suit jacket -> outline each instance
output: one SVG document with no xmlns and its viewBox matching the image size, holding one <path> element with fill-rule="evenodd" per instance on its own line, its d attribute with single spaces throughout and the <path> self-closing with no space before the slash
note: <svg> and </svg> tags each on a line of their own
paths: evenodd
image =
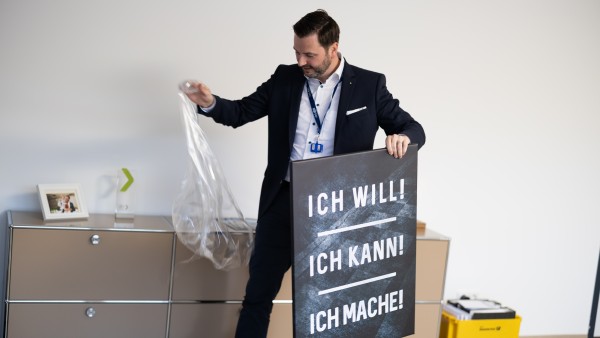
<svg viewBox="0 0 600 338">
<path fill-rule="evenodd" d="M 239 100 L 229 100 L 216 96 L 216 106 L 207 115 L 213 118 L 216 122 L 236 128 L 266 116 L 268 117 L 268 161 L 262 185 L 258 216 L 260 218 L 272 203 L 287 172 L 298 119 L 300 102 L 306 79 L 300 67 L 293 65 L 279 65 L 269 80 L 260 85 L 254 93 Z M 374 149 L 373 145 L 377 130 L 380 126 L 387 135 L 403 133 L 408 136 L 413 144 L 418 144 L 419 148 L 426 142 L 423 127 L 399 106 L 399 101 L 393 98 L 386 87 L 386 80 L 384 75 L 353 66 L 346 62 L 343 70 L 340 96 L 334 138 L 334 154 L 340 154 Z"/>
</svg>

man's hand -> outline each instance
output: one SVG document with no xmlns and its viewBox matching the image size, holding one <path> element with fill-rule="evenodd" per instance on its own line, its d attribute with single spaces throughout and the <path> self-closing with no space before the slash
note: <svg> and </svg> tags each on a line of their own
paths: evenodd
<svg viewBox="0 0 600 338">
<path fill-rule="evenodd" d="M 406 152 L 409 144 L 411 143 L 409 137 L 403 134 L 395 134 L 386 136 L 386 146 L 388 153 L 396 158 L 402 158 Z"/>
<path fill-rule="evenodd" d="M 210 107 L 214 102 L 214 97 L 211 92 L 208 86 L 200 82 L 194 82 L 188 81 L 190 82 L 186 82 L 186 87 L 184 92 L 188 97 L 191 101 L 195 103 L 201 107 L 204 108 Z"/>
</svg>

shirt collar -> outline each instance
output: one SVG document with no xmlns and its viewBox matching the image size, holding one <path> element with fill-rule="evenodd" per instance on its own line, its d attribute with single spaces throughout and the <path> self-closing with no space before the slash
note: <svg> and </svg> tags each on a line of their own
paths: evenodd
<svg viewBox="0 0 600 338">
<path fill-rule="evenodd" d="M 340 63 L 338 67 L 334 73 L 332 74 L 328 80 L 331 79 L 336 83 L 340 80 L 342 76 L 343 70 L 345 63 L 345 61 L 341 53 L 339 51 L 338 54 L 338 58 L 340 59 Z"/>
</svg>

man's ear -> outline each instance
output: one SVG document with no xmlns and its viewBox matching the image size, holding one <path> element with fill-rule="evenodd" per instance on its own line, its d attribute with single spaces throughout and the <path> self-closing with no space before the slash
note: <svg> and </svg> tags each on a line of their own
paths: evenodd
<svg viewBox="0 0 600 338">
<path fill-rule="evenodd" d="M 337 55 L 339 46 L 338 42 L 334 42 L 330 47 L 329 49 L 330 53 L 330 55 Z"/>
</svg>

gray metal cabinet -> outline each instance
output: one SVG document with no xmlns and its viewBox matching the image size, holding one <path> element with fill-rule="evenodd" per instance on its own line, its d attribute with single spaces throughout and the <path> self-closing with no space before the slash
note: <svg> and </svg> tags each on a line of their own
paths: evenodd
<svg viewBox="0 0 600 338">
<path fill-rule="evenodd" d="M 5 337 L 130 337 L 165 337 L 167 332 L 174 235 L 169 223 L 162 217 L 137 217 L 130 223 L 116 223 L 112 215 L 92 215 L 86 221 L 43 222 L 40 213 L 9 212 L 7 282 Z"/>
<path fill-rule="evenodd" d="M 41 213 L 29 212 L 9 212 L 6 314 L 5 336 L 9 338 L 119 337 L 132 338 L 169 337 L 173 338 L 198 337 L 233 337 L 248 275 L 246 267 L 230 271 L 216 270 L 208 260 L 196 257 L 177 239 L 169 218 L 160 216 L 137 216 L 130 222 L 115 220 L 114 216 L 93 214 L 86 220 L 78 220 L 43 222 Z M 292 332 L 291 311 L 291 282 L 289 272 L 275 305 L 269 337 L 287 337 Z"/>
<path fill-rule="evenodd" d="M 21 212 L 9 212 L 5 335 L 9 338 L 72 337 L 150 338 L 154 337 L 185 338 L 209 337 L 214 338 L 228 338 L 234 335 L 248 274 L 246 268 L 224 271 L 216 270 L 209 261 L 203 258 L 193 258 L 192 252 L 177 240 L 169 218 L 158 216 L 136 216 L 133 222 L 117 222 L 113 215 L 92 215 L 84 221 L 44 222 L 41 213 Z M 416 307 L 415 338 L 438 337 L 449 244 L 449 238 L 427 229 L 417 229 Z M 274 305 L 268 338 L 291 337 L 293 332 L 291 271 L 287 272 Z"/>
</svg>

